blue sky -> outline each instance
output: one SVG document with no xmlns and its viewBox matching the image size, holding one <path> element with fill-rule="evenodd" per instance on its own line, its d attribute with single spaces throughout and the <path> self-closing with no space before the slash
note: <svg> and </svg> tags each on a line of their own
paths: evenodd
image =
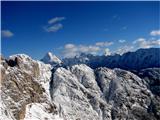
<svg viewBox="0 0 160 120">
<path fill-rule="evenodd" d="M 72 57 L 77 54 L 81 52 L 97 54 L 103 54 L 106 50 L 106 54 L 117 53 L 121 54 L 127 51 L 131 51 L 140 48 L 159 47 L 160 43 L 159 34 L 160 36 L 159 23 L 159 13 L 159 9 L 160 2 L 155 2 L 2 2 L 1 17 L 1 25 L 2 33 L 1 31 L 2 41 L 2 55 L 7 56 L 19 53 L 23 53 L 27 54 L 32 57 L 38 59 L 42 58 L 46 52 L 50 51 L 60 57 Z"/>
</svg>

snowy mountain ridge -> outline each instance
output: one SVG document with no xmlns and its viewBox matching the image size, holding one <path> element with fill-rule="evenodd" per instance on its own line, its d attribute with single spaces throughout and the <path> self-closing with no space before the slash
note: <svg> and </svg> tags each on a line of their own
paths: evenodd
<svg viewBox="0 0 160 120">
<path fill-rule="evenodd" d="M 125 119 L 134 120 L 160 120 L 160 68 L 153 66 L 153 67 L 131 72 L 131 71 L 118 68 L 113 69 L 101 66 L 102 67 L 95 67 L 94 69 L 86 64 L 76 64 L 67 66 L 62 64 L 58 65 L 52 64 L 46 64 L 38 60 L 34 60 L 30 57 L 23 54 L 19 54 L 8 57 L 10 59 L 6 59 L 1 56 L 1 66 L 0 64 L 1 72 L 1 101 L 2 101 L 0 105 L 1 109 L 0 120 L 127 120 Z M 54 59 L 50 59 L 52 55 L 48 53 L 49 57 L 49 61 Z M 146 54 L 142 54 L 141 58 L 146 57 Z M 58 59 L 56 64 L 61 62 Z M 126 56 L 128 60 L 128 55 L 126 55 Z"/>
<path fill-rule="evenodd" d="M 89 66 L 94 69 L 100 67 L 117 68 L 119 68 L 127 70 L 139 70 L 147 68 L 158 67 L 160 67 L 160 48 L 150 48 L 148 49 L 138 49 L 137 51 L 133 52 L 128 52 L 122 55 L 117 54 L 108 56 L 97 56 L 89 54 L 84 54 L 84 53 L 79 56 L 77 56 L 74 58 L 66 58 L 62 60 L 65 65 L 67 66 L 71 66 L 77 64 L 85 64 Z"/>
</svg>

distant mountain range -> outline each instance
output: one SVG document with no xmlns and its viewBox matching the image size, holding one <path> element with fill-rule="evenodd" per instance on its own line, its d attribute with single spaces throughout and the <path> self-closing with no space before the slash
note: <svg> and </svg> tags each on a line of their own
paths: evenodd
<svg viewBox="0 0 160 120">
<path fill-rule="evenodd" d="M 95 56 L 90 54 L 86 54 L 82 53 L 81 55 L 77 57 L 77 56 L 73 58 L 67 58 L 63 59 L 63 63 L 67 66 L 70 66 L 76 64 L 85 64 L 89 66 L 94 69 L 100 67 L 117 68 L 119 68 L 127 70 L 138 70 L 147 68 L 160 67 L 160 48 L 151 48 L 149 49 L 138 49 L 137 51 L 133 52 L 128 52 L 122 55 L 117 54 L 109 56 Z"/>
</svg>

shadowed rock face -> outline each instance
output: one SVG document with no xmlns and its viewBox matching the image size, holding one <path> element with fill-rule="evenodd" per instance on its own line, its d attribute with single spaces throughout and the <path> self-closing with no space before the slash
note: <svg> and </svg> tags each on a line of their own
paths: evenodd
<svg viewBox="0 0 160 120">
<path fill-rule="evenodd" d="M 137 76 L 130 72 L 119 69 L 109 70 L 111 69 L 103 68 L 98 68 L 96 71 L 97 79 L 99 82 L 99 86 L 100 86 L 107 101 L 112 104 L 112 108 L 111 113 L 112 119 L 132 119 L 137 120 L 135 119 L 141 120 L 145 119 L 149 120 L 152 119 L 156 119 L 153 115 L 148 112 L 148 107 L 151 103 L 152 97 L 152 93 L 147 88 L 145 81 L 144 81 Z"/>
<path fill-rule="evenodd" d="M 160 69 L 158 68 L 147 68 L 149 69 L 144 69 L 139 71 L 139 72 L 136 73 L 138 76 L 144 79 L 145 79 L 146 83 L 147 81 L 148 86 L 152 92 L 152 93 L 157 95 L 160 96 Z"/>
<path fill-rule="evenodd" d="M 159 119 L 160 119 L 160 102 L 157 101 L 160 101 L 160 68 L 147 68 L 149 69 L 144 69 L 134 73 L 136 74 L 140 77 L 146 81 L 148 89 L 152 90 L 151 91 L 155 96 L 153 98 L 149 108 L 149 111 L 153 112 L 155 116 Z"/>
<path fill-rule="evenodd" d="M 105 67 L 101 67 L 93 69 L 88 66 L 84 64 L 80 64 L 71 66 L 63 67 L 54 67 L 44 63 L 36 61 L 25 55 L 15 55 L 8 58 L 8 60 L 2 59 L 0 67 L 1 69 L 1 86 L 2 104 L 1 102 L 2 113 L 1 118 L 5 119 L 16 120 L 58 120 L 128 120 L 160 120 L 160 98 L 158 89 L 159 83 L 160 68 L 155 68 L 138 71 L 134 71 L 134 73 L 125 70 L 119 69 L 110 69 Z M 11 60 L 14 64 L 7 62 Z"/>
</svg>

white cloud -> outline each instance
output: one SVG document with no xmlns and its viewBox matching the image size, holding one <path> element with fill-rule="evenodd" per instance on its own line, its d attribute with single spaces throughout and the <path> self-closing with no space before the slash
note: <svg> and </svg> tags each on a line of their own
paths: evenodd
<svg viewBox="0 0 160 120">
<path fill-rule="evenodd" d="M 117 41 L 120 43 L 123 43 L 127 41 L 125 40 L 121 39 Z"/>
<path fill-rule="evenodd" d="M 57 22 L 59 22 L 65 19 L 65 17 L 57 17 L 50 19 L 48 22 L 48 24 L 53 24 Z"/>
<path fill-rule="evenodd" d="M 159 36 L 160 34 L 160 30 L 154 30 L 150 32 L 150 35 L 153 36 Z"/>
<path fill-rule="evenodd" d="M 44 29 L 48 32 L 56 32 L 64 27 L 63 26 L 61 23 L 57 23 L 59 24 L 55 24 L 53 25 L 48 27 L 44 27 Z"/>
<path fill-rule="evenodd" d="M 62 52 L 63 56 L 67 58 L 76 56 L 78 53 L 78 47 L 76 45 L 72 44 L 66 44 L 64 47 L 64 48 Z"/>
<path fill-rule="evenodd" d="M 98 46 L 94 46 L 90 45 L 88 46 L 80 45 L 79 48 L 79 52 L 86 53 L 96 54 L 100 49 Z"/>
<path fill-rule="evenodd" d="M 65 17 L 56 17 L 54 18 L 53 18 L 48 21 L 48 25 L 44 26 L 44 30 L 48 32 L 56 32 L 63 28 L 63 25 L 60 23 L 58 23 L 65 19 Z"/>
<path fill-rule="evenodd" d="M 119 48 L 113 53 L 120 54 L 121 55 L 130 51 L 133 51 L 134 47 L 135 46 L 130 46 L 126 45 L 124 46 Z"/>
<path fill-rule="evenodd" d="M 158 40 L 147 40 L 144 38 L 140 38 L 136 40 L 132 43 L 135 44 L 137 44 L 139 48 L 148 48 L 156 46 L 159 46 L 160 44 L 160 39 Z"/>
<path fill-rule="evenodd" d="M 111 52 L 109 48 L 106 48 L 104 54 L 106 56 L 112 55 L 111 54 Z"/>
<path fill-rule="evenodd" d="M 88 45 L 78 45 L 70 44 L 66 44 L 64 47 L 64 48 L 62 52 L 64 57 L 70 58 L 68 57 L 73 57 L 80 54 L 81 53 L 93 54 L 97 54 L 97 52 L 101 50 L 100 47 L 91 45 L 87 46 Z"/>
<path fill-rule="evenodd" d="M 112 45 L 114 43 L 112 42 L 98 42 L 94 45 L 102 47 L 106 47 Z"/>
<path fill-rule="evenodd" d="M 5 38 L 9 38 L 13 36 L 14 34 L 9 30 L 2 30 L 1 32 L 1 36 Z"/>
<path fill-rule="evenodd" d="M 80 54 L 80 53 L 93 54 L 97 54 L 100 50 L 101 52 L 104 51 L 104 47 L 105 47 L 109 46 L 113 44 L 113 42 L 98 42 L 92 45 L 77 45 L 73 44 L 69 43 L 71 44 L 67 44 L 63 47 L 63 51 L 62 52 L 64 57 L 73 57 Z M 106 48 L 105 53 L 109 55 L 110 53 L 109 49 L 108 48 L 108 52 Z"/>
<path fill-rule="evenodd" d="M 71 49 L 75 47 L 75 45 L 73 44 L 66 44 L 65 47 L 67 49 Z"/>
</svg>

